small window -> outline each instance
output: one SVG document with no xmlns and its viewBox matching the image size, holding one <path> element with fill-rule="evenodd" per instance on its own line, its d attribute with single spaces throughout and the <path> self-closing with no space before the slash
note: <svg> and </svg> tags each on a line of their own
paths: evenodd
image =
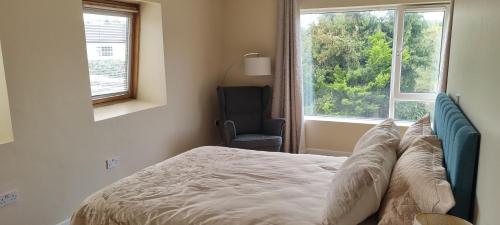
<svg viewBox="0 0 500 225">
<path fill-rule="evenodd" d="M 138 65 L 138 45 L 139 29 L 138 25 L 139 9 L 139 5 L 115 1 L 101 0 L 89 0 L 83 1 L 84 9 L 84 21 L 88 62 L 91 88 L 92 99 L 94 104 L 99 104 L 128 99 L 133 99 L 136 97 Z"/>
<path fill-rule="evenodd" d="M 99 56 L 104 57 L 112 57 L 113 55 L 113 47 L 111 46 L 100 46 L 102 47 L 97 47 Z"/>
<path fill-rule="evenodd" d="M 304 80 L 304 106 L 306 116 L 345 117 L 349 118 L 376 119 L 392 118 L 402 121 L 414 121 L 426 114 L 433 112 L 435 98 L 437 93 L 442 66 L 444 46 L 447 31 L 448 5 L 415 6 L 395 6 L 361 9 L 315 10 L 310 13 L 305 12 L 301 15 L 302 57 Z"/>
</svg>

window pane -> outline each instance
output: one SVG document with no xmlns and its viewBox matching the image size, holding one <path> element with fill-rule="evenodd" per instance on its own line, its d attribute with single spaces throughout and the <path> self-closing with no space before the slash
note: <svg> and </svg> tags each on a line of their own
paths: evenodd
<svg viewBox="0 0 500 225">
<path fill-rule="evenodd" d="M 418 120 L 427 114 L 433 114 L 435 104 L 432 102 L 427 102 L 407 101 L 397 101 L 395 105 L 395 118 L 396 120 L 405 121 L 416 121 Z"/>
<path fill-rule="evenodd" d="M 395 11 L 391 10 L 381 10 L 379 11 L 370 11 L 312 14 L 305 14 L 301 16 L 302 54 L 302 60 L 304 80 L 304 102 L 305 114 L 309 116 L 328 116 L 358 118 L 387 118 L 389 114 L 389 104 L 394 24 Z"/>
<path fill-rule="evenodd" d="M 437 92 L 440 70 L 444 21 L 445 11 L 433 11 L 431 12 L 406 12 L 404 18 L 404 45 L 402 57 L 401 85 L 400 89 L 402 93 L 433 93 Z"/>
<path fill-rule="evenodd" d="M 107 12 L 102 12 L 87 11 L 84 15 L 85 28 L 87 48 L 92 97 L 95 99 L 117 95 L 127 94 L 129 90 L 129 54 L 130 20 L 129 16 L 114 15 Z"/>
</svg>

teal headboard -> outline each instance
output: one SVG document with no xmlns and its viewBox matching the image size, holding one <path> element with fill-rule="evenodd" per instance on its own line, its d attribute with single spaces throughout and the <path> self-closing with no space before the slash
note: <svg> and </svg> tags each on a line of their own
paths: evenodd
<svg viewBox="0 0 500 225">
<path fill-rule="evenodd" d="M 473 219 L 474 203 L 480 139 L 480 134 L 467 118 L 459 107 L 445 94 L 440 94 L 437 98 L 434 119 L 434 130 L 443 143 L 444 157 L 444 161 L 447 173 L 454 195 L 456 203 L 455 207 L 448 213 L 470 221 Z"/>
</svg>

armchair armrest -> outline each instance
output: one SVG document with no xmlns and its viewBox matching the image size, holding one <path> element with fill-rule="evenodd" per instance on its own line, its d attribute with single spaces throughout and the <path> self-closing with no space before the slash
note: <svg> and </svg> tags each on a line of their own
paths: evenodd
<svg viewBox="0 0 500 225">
<path fill-rule="evenodd" d="M 224 134 L 224 140 L 226 145 L 228 145 L 230 144 L 232 140 L 236 138 L 236 129 L 234 121 L 228 120 L 224 122 L 223 130 Z"/>
<path fill-rule="evenodd" d="M 270 135 L 282 136 L 283 134 L 284 124 L 285 126 L 286 120 L 281 118 L 279 119 L 272 119 L 264 120 L 263 125 L 264 133 Z"/>
</svg>

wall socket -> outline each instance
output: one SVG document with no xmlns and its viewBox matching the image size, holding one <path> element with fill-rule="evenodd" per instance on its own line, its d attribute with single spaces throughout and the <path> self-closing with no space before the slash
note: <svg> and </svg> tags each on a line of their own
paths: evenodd
<svg viewBox="0 0 500 225">
<path fill-rule="evenodd" d="M 114 158 L 106 160 L 106 169 L 109 170 L 110 170 L 118 166 L 119 162 L 119 159 L 117 158 Z"/>
<path fill-rule="evenodd" d="M 9 192 L 5 193 L 4 193 L 0 195 L 0 208 L 6 207 L 7 206 L 17 201 L 19 196 L 18 191 L 14 191 L 16 190 L 12 191 Z"/>
</svg>

